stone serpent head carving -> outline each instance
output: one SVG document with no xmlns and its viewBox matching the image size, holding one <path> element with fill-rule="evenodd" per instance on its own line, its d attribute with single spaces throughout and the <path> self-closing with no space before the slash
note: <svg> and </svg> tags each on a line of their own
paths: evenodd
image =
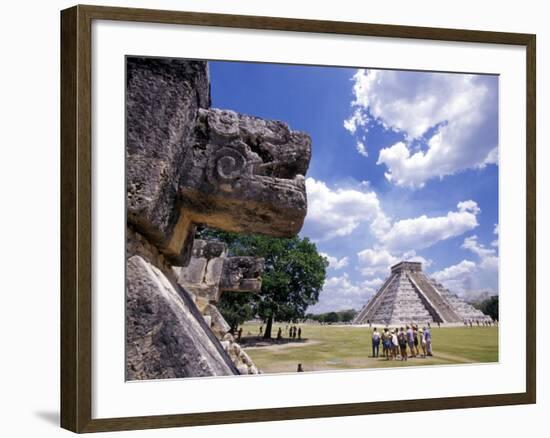
<svg viewBox="0 0 550 438">
<path fill-rule="evenodd" d="M 209 108 L 210 102 L 207 66 L 205 62 L 169 59 L 129 58 L 127 62 L 127 201 L 128 223 L 145 236 L 175 265 L 186 265 L 190 260 L 195 224 L 202 224 L 229 231 L 264 234 L 281 237 L 293 236 L 301 229 L 307 210 L 307 203 L 304 178 L 311 155 L 311 140 L 306 134 L 290 130 L 284 122 L 266 120 L 229 111 Z"/>
</svg>

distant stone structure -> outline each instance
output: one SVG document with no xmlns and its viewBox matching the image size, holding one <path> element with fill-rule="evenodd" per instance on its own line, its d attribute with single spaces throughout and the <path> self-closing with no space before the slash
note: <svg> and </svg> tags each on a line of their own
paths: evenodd
<svg viewBox="0 0 550 438">
<path fill-rule="evenodd" d="M 391 267 L 391 273 L 378 291 L 367 303 L 356 316 L 353 322 L 355 324 L 363 324 L 367 323 L 389 325 L 400 325 L 410 323 L 462 323 L 470 320 L 476 322 L 491 321 L 491 318 L 453 294 L 441 284 L 430 278 L 423 272 L 421 263 L 403 261 Z"/>
<path fill-rule="evenodd" d="M 250 358 L 235 341 L 233 335 L 229 332 L 231 328 L 218 309 L 217 305 L 223 293 L 241 293 L 246 292 L 259 293 L 261 289 L 261 277 L 264 267 L 264 259 L 254 257 L 227 257 L 227 245 L 223 242 L 199 240 L 195 240 L 193 248 L 191 260 L 188 266 L 181 268 L 173 268 L 178 278 L 178 283 L 190 294 L 209 327 L 221 342 L 223 348 L 230 356 L 233 362 L 241 374 L 258 374 L 258 369 Z"/>
<path fill-rule="evenodd" d="M 210 88 L 207 62 L 174 59 L 127 57 L 126 118 L 126 180 L 127 184 L 126 281 L 126 376 L 128 380 L 241 374 L 245 367 L 238 368 L 226 345 L 222 344 L 197 306 L 195 295 L 179 282 L 173 268 L 187 266 L 191 261 L 196 224 L 201 224 L 229 231 L 257 233 L 281 237 L 291 237 L 301 229 L 307 208 L 304 176 L 311 156 L 311 140 L 306 134 L 290 130 L 284 122 L 266 120 L 229 111 L 210 108 Z M 232 287 L 229 275 L 215 294 Z"/>
</svg>

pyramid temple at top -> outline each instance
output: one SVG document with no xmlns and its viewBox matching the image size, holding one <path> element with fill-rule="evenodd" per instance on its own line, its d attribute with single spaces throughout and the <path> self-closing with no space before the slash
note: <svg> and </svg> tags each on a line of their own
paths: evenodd
<svg viewBox="0 0 550 438">
<path fill-rule="evenodd" d="M 407 262 L 403 261 L 391 267 L 391 274 L 378 291 L 367 303 L 356 316 L 353 322 L 355 324 L 364 324 L 368 323 L 390 325 L 397 325 L 411 323 L 455 323 L 491 321 L 491 318 L 453 294 L 441 284 L 426 275 L 422 270 L 422 264 L 418 262 Z"/>
</svg>

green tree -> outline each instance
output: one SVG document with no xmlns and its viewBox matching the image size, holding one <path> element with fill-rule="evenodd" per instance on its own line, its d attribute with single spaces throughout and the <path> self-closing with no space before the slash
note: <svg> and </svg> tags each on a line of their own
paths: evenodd
<svg viewBox="0 0 550 438">
<path fill-rule="evenodd" d="M 198 238 L 212 239 L 224 241 L 228 245 L 229 255 L 263 257 L 265 261 L 265 268 L 262 278 L 262 284 L 261 293 L 257 295 L 246 294 L 254 314 L 266 322 L 264 338 L 271 338 L 272 325 L 274 321 L 295 321 L 304 317 L 307 308 L 317 302 L 325 279 L 328 261 L 318 253 L 315 245 L 307 238 L 301 238 L 297 236 L 290 238 L 277 238 L 255 235 L 246 235 L 209 229 L 204 229 L 198 232 Z M 224 316 L 228 315 L 232 318 L 238 313 L 232 308 L 244 305 L 238 298 L 231 296 L 237 294 L 227 294 L 224 306 L 220 310 Z M 238 323 L 245 321 L 241 319 Z"/>
<path fill-rule="evenodd" d="M 499 296 L 493 296 L 481 302 L 478 307 L 483 313 L 490 316 L 494 320 L 499 321 Z"/>
<path fill-rule="evenodd" d="M 318 314 L 312 314 L 310 313 L 305 315 L 305 318 L 313 320 L 324 323 L 331 322 L 329 323 L 340 322 L 350 322 L 357 315 L 357 311 L 353 309 L 343 310 L 335 312 L 330 312 Z"/>
<path fill-rule="evenodd" d="M 220 300 L 217 306 L 219 311 L 220 311 L 231 328 L 231 332 L 235 332 L 239 325 L 248 320 L 252 319 L 255 315 L 255 310 L 248 294 L 242 293 L 243 294 L 237 293 L 231 294 L 230 292 L 222 295 Z"/>
<path fill-rule="evenodd" d="M 325 313 L 324 322 L 331 323 L 335 323 L 339 321 L 339 318 L 338 313 L 334 312 L 330 312 L 326 314 Z"/>
</svg>

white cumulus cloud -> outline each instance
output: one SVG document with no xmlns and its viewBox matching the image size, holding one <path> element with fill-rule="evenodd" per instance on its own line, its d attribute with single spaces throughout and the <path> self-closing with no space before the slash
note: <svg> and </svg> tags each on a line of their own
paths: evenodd
<svg viewBox="0 0 550 438">
<path fill-rule="evenodd" d="M 335 311 L 349 309 L 353 308 L 359 310 L 370 297 L 376 292 L 376 288 L 371 284 L 353 282 L 345 272 L 343 275 L 330 277 L 326 280 L 319 297 L 319 302 L 315 305 L 308 308 L 308 312 L 318 313 L 330 311 Z"/>
<path fill-rule="evenodd" d="M 491 246 L 496 247 L 500 246 L 499 245 L 499 224 L 495 224 L 494 227 L 493 233 L 497 236 L 497 238 L 491 242 Z"/>
<path fill-rule="evenodd" d="M 367 287 L 378 288 L 382 285 L 384 281 L 382 278 L 378 277 L 372 279 L 366 280 L 363 282 L 361 284 Z"/>
<path fill-rule="evenodd" d="M 373 191 L 364 191 L 353 189 L 331 189 L 322 181 L 307 177 L 306 185 L 308 200 L 308 211 L 304 227 L 308 235 L 315 241 L 322 241 L 349 235 L 358 228 L 361 223 L 369 223 L 372 230 L 380 232 L 388 227 L 389 220 L 382 210 L 377 194 Z"/>
<path fill-rule="evenodd" d="M 361 273 L 366 276 L 369 276 L 377 274 L 389 274 L 389 268 L 400 261 L 399 258 L 393 255 L 387 249 L 379 249 L 368 248 L 357 253 Z"/>
<path fill-rule="evenodd" d="M 361 155 L 365 157 L 368 157 L 368 154 L 366 146 L 363 141 L 357 141 L 356 146 L 357 152 Z"/>
<path fill-rule="evenodd" d="M 455 265 L 450 266 L 442 270 L 437 272 L 432 275 L 436 280 L 443 282 L 448 280 L 455 279 L 468 275 L 475 271 L 476 267 L 475 263 L 469 260 L 462 260 L 461 262 Z"/>
<path fill-rule="evenodd" d="M 473 200 L 461 202 L 457 206 L 457 211 L 448 212 L 446 216 L 430 217 L 424 215 L 414 218 L 405 219 L 394 222 L 387 232 L 380 235 L 380 241 L 383 246 L 390 250 L 417 250 L 429 247 L 438 242 L 447 239 L 458 236 L 478 226 L 476 215 L 481 211 Z"/>
<path fill-rule="evenodd" d="M 359 133 L 361 124 L 356 121 L 371 117 L 383 126 L 403 134 L 405 139 L 381 150 L 377 162 L 387 167 L 386 178 L 397 185 L 415 187 L 421 187 L 431 178 L 440 178 L 468 169 L 482 168 L 488 164 L 496 164 L 498 160 L 498 91 L 497 80 L 490 76 L 461 74 L 359 69 L 353 78 L 354 114 L 344 123 L 352 134 Z"/>
<path fill-rule="evenodd" d="M 491 270 L 498 270 L 498 262 L 499 262 L 497 254 L 496 249 L 492 248 L 488 248 L 478 241 L 477 235 L 466 237 L 461 247 L 468 250 L 472 252 L 478 256 L 480 260 L 480 264 L 481 268 Z"/>
<path fill-rule="evenodd" d="M 323 256 L 328 260 L 329 264 L 329 268 L 332 269 L 338 270 L 348 266 L 349 262 L 349 258 L 347 256 L 340 259 L 337 258 L 330 255 L 326 253 L 320 252 L 319 254 Z"/>
<path fill-rule="evenodd" d="M 496 249 L 488 247 L 478 241 L 476 234 L 465 238 L 461 247 L 469 251 L 477 256 L 479 260 L 476 262 L 469 260 L 464 260 L 457 264 L 448 267 L 432 274 L 434 278 L 442 283 L 452 291 L 460 294 L 465 297 L 475 295 L 476 291 L 483 290 L 488 291 L 492 294 L 498 290 L 498 279 L 495 275 L 498 269 L 499 258 Z"/>
<path fill-rule="evenodd" d="M 367 115 L 359 108 L 357 108 L 352 116 L 348 119 L 344 121 L 344 128 L 350 132 L 351 134 L 355 133 L 358 127 L 363 127 L 365 131 L 369 119 Z"/>
<path fill-rule="evenodd" d="M 358 261 L 358 269 L 363 275 L 368 277 L 378 274 L 389 275 L 391 266 L 403 261 L 413 261 L 422 263 L 424 269 L 432 265 L 432 261 L 416 254 L 415 250 L 393 253 L 384 248 L 377 247 L 365 249 L 357 253 Z M 370 280 L 364 280 L 368 282 Z"/>
<path fill-rule="evenodd" d="M 464 294 L 465 292 L 474 289 L 475 280 L 475 275 L 478 269 L 478 268 L 475 262 L 468 260 L 463 260 L 459 263 L 448 267 L 431 275 L 433 278 L 440 282 L 454 293 Z"/>
</svg>

